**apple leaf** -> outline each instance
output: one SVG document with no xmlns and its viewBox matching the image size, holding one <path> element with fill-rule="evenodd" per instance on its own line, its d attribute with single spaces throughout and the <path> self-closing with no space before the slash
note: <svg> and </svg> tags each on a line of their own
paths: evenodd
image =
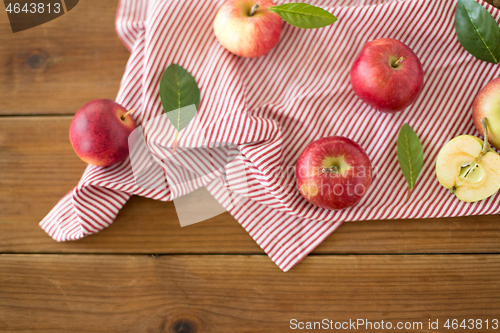
<svg viewBox="0 0 500 333">
<path fill-rule="evenodd" d="M 335 16 L 324 9 L 305 3 L 290 3 L 269 7 L 269 10 L 277 14 L 288 23 L 299 28 L 308 29 L 314 29 L 326 27 L 336 22 L 338 20 Z"/>
<path fill-rule="evenodd" d="M 178 132 L 182 131 L 191 121 L 195 117 L 200 101 L 200 90 L 194 77 L 187 71 L 179 65 L 171 64 L 164 72 L 161 78 L 160 85 L 160 97 L 164 111 L 172 124 Z"/>
<path fill-rule="evenodd" d="M 414 131 L 408 124 L 404 124 L 399 133 L 397 141 L 397 154 L 400 167 L 409 186 L 409 193 L 415 188 L 415 184 L 423 166 L 423 148 L 417 135 Z"/>
<path fill-rule="evenodd" d="M 500 28 L 492 15 L 480 4 L 473 0 L 459 0 L 455 12 L 455 28 L 458 39 L 461 45 L 471 54 L 478 59 L 492 63 L 498 64 L 500 60 Z"/>
</svg>

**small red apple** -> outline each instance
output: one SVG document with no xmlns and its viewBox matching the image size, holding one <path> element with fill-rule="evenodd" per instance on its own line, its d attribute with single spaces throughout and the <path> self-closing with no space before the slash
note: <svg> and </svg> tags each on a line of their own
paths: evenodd
<svg viewBox="0 0 500 333">
<path fill-rule="evenodd" d="M 423 88 L 424 80 L 424 72 L 420 61 L 416 54 L 407 46 L 398 40 L 388 38 L 384 38 L 368 42 L 364 47 L 354 62 L 351 72 L 351 84 L 356 95 L 367 104 L 380 111 L 391 113 L 401 111 L 414 103 L 421 92 Z"/>
<path fill-rule="evenodd" d="M 126 159 L 129 153 L 128 146 L 128 138 L 132 131 L 136 128 L 136 124 L 133 118 L 127 114 L 127 110 L 113 101 L 104 99 L 92 101 L 83 106 L 75 115 L 71 124 L 69 134 L 71 143 L 76 153 L 84 162 L 98 166 L 109 166 L 120 162 Z"/>
<path fill-rule="evenodd" d="M 276 46 L 279 41 L 283 25 L 283 21 L 279 15 L 268 10 L 268 8 L 274 6 L 273 2 L 269 0 L 227 0 L 218 11 L 214 23 L 214 32 L 216 37 L 225 48 L 232 53 L 238 56 L 250 58 L 254 58 L 262 56 L 268 53 Z"/>
<path fill-rule="evenodd" d="M 334 210 L 340 210 L 353 206 L 359 202 L 367 192 L 372 182 L 372 166 L 369 158 L 361 146 L 355 142 L 347 138 L 339 136 L 333 136 L 320 139 L 310 144 L 300 155 L 296 168 L 296 178 L 298 187 L 301 194 L 307 201 L 319 207 Z"/>
<path fill-rule="evenodd" d="M 473 105 L 473 118 L 476 128 L 480 134 L 484 137 L 484 132 L 481 120 L 485 117 L 488 127 L 488 140 L 496 148 L 500 149 L 500 77 L 493 80 L 482 89 L 475 99 Z"/>
</svg>

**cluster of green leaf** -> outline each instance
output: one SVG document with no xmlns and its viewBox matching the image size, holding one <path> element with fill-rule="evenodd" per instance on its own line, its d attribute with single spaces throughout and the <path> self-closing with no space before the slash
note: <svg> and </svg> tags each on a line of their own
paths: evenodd
<svg viewBox="0 0 500 333">
<path fill-rule="evenodd" d="M 200 103 L 200 90 L 194 77 L 189 72 L 179 65 L 172 64 L 163 73 L 160 83 L 160 97 L 164 111 L 172 124 L 176 128 L 176 133 L 173 151 L 174 153 L 177 143 L 177 139 L 179 132 L 183 130 L 192 120 L 195 116 Z"/>
<path fill-rule="evenodd" d="M 408 195 L 407 200 L 411 192 L 415 187 L 417 179 L 423 166 L 423 161 L 424 157 L 422 145 L 417 135 L 414 131 L 408 124 L 404 124 L 400 130 L 397 141 L 397 154 L 400 167 L 409 186 Z"/>
<path fill-rule="evenodd" d="M 458 39 L 461 45 L 472 55 L 481 60 L 496 64 L 500 63 L 500 28 L 493 16 L 481 5 L 477 2 L 473 0 L 459 0 L 455 12 L 455 28 Z"/>
<path fill-rule="evenodd" d="M 490 13 L 482 6 L 474 0 L 458 0 L 455 15 L 455 27 L 458 40 L 465 49 L 478 59 L 496 64 L 500 63 L 500 28 Z M 163 74 L 160 85 L 160 96 L 165 113 L 177 131 L 176 138 L 178 133 L 184 129 L 195 116 L 200 102 L 200 91 L 194 77 L 182 67 L 174 64 L 168 67 Z M 400 167 L 409 186 L 408 195 L 415 188 L 417 180 L 423 166 L 423 150 L 418 136 L 408 124 L 404 124 L 399 133 L 397 141 L 397 154 Z M 326 10 L 304 3 L 290 3 L 272 7 L 268 9 L 277 14 L 290 24 L 303 29 L 312 29 L 325 27 L 336 22 L 337 18 Z M 196 108 L 187 108 L 193 104 Z"/>
<path fill-rule="evenodd" d="M 174 153 L 176 148 L 178 134 L 189 124 L 196 115 L 196 111 L 200 102 L 200 91 L 195 79 L 187 70 L 176 64 L 172 64 L 163 73 L 160 83 L 160 96 L 163 108 L 168 118 L 176 130 L 174 146 Z M 269 10 L 274 12 L 281 16 L 285 21 L 300 28 L 309 29 L 325 27 L 334 23 L 337 19 L 336 17 L 324 9 L 303 3 L 291 3 L 270 7 Z M 194 104 L 195 108 L 189 108 Z"/>
<path fill-rule="evenodd" d="M 500 28 L 493 16 L 481 5 L 474 0 L 458 0 L 455 15 L 455 28 L 458 39 L 461 45 L 472 55 L 481 60 L 496 64 L 500 63 Z M 417 135 L 408 124 L 404 124 L 400 131 L 397 141 L 397 154 L 400 166 L 409 186 L 409 195 L 415 187 L 416 182 L 423 165 L 423 151 L 422 146 Z"/>
<path fill-rule="evenodd" d="M 329 12 L 321 8 L 305 3 L 289 3 L 271 7 L 270 6 L 269 10 L 279 15 L 284 20 L 290 24 L 299 28 L 308 29 L 312 29 L 323 28 L 336 22 L 337 18 Z"/>
</svg>

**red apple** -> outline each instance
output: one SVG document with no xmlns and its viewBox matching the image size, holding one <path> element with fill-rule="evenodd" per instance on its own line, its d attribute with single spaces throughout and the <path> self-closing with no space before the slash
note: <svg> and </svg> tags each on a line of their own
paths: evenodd
<svg viewBox="0 0 500 333">
<path fill-rule="evenodd" d="M 358 203 L 368 191 L 372 181 L 372 168 L 371 161 L 362 147 L 355 142 L 347 138 L 339 136 L 333 136 L 320 139 L 312 143 L 302 152 L 297 163 L 296 170 L 297 185 L 302 196 L 311 203 L 322 208 L 336 210 L 346 209 Z"/>
<path fill-rule="evenodd" d="M 500 76 L 487 84 L 480 92 L 475 99 L 473 105 L 473 119 L 477 130 L 484 138 L 484 132 L 481 120 L 486 117 L 489 132 L 488 137 L 489 142 L 496 148 L 500 149 Z"/>
<path fill-rule="evenodd" d="M 424 80 L 424 72 L 420 61 L 416 55 L 409 47 L 397 40 L 387 38 L 372 41 L 366 44 L 354 62 L 351 72 L 351 84 L 356 95 L 367 104 L 380 111 L 391 113 L 401 111 L 414 103 L 421 92 L 423 88 Z"/>
<path fill-rule="evenodd" d="M 283 25 L 283 21 L 279 15 L 268 10 L 268 8 L 274 6 L 273 2 L 269 0 L 227 0 L 218 11 L 214 23 L 214 31 L 215 35 L 221 44 L 230 52 L 241 57 L 254 58 L 262 56 L 271 51 L 279 41 Z"/>
<path fill-rule="evenodd" d="M 129 152 L 128 147 L 128 139 L 130 134 L 136 127 L 135 121 L 131 116 L 127 114 L 127 110 L 113 101 L 104 99 L 92 101 L 83 106 L 75 115 L 71 124 L 69 134 L 71 143 L 76 153 L 81 159 L 87 163 L 99 166 L 109 166 L 125 160 L 128 156 Z"/>
</svg>

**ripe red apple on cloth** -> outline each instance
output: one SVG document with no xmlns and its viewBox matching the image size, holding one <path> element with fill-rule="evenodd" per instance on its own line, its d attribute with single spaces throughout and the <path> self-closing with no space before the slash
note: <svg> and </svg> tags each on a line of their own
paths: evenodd
<svg viewBox="0 0 500 333">
<path fill-rule="evenodd" d="M 484 129 L 482 123 L 482 119 L 485 118 L 488 126 L 488 139 L 491 144 L 498 149 L 500 149 L 500 78 L 496 78 L 486 85 L 480 92 L 475 99 L 473 105 L 473 118 L 475 126 L 479 133 L 484 137 Z"/>
<path fill-rule="evenodd" d="M 421 62 L 417 56 L 408 46 L 397 40 L 389 38 L 384 38 L 368 42 L 363 48 L 353 64 L 350 75 L 352 87 L 357 96 L 367 104 L 380 111 L 391 113 L 401 111 L 405 109 L 416 101 L 423 88 L 424 80 L 424 73 Z"/>
<path fill-rule="evenodd" d="M 98 166 L 109 166 L 121 162 L 127 158 L 129 153 L 128 144 L 128 138 L 132 131 L 136 128 L 136 124 L 134 120 L 128 113 L 126 109 L 113 101 L 105 99 L 100 99 L 89 102 L 85 105 L 75 114 L 70 127 L 69 135 L 71 143 L 76 153 L 84 162 Z"/>
<path fill-rule="evenodd" d="M 470 205 L 443 196 L 447 191 L 441 187 L 431 172 L 424 172 L 419 182 L 422 186 L 413 193 L 413 201 L 405 202 L 405 179 L 397 167 L 395 144 L 398 124 L 404 121 L 411 124 L 424 141 L 426 170 L 448 138 L 469 133 L 472 122 L 465 123 L 467 109 L 482 86 L 500 75 L 500 67 L 469 57 L 462 49 L 450 24 L 456 8 L 456 1 L 395 1 L 365 0 L 358 6 L 348 6 L 349 0 L 305 1 L 324 5 L 325 9 L 339 17 L 339 26 L 316 32 L 291 28 L 283 29 L 277 52 L 272 51 L 264 58 L 244 60 L 232 55 L 221 46 L 210 27 L 223 1 L 161 1 L 121 0 L 116 25 L 118 33 L 132 54 L 124 74 L 117 101 L 130 110 L 137 103 L 144 106 L 140 117 L 143 122 L 163 114 L 157 88 L 161 73 L 171 64 L 178 64 L 191 72 L 202 89 L 205 102 L 200 106 L 204 124 L 210 124 L 207 142 L 235 143 L 245 158 L 244 163 L 256 172 L 247 184 L 248 191 L 233 192 L 242 206 L 228 209 L 241 225 L 283 270 L 291 269 L 345 221 L 426 218 L 500 213 L 500 195 L 480 204 Z M 430 66 L 429 79 L 434 78 L 432 89 L 424 89 L 412 111 L 391 116 L 374 112 L 357 112 L 361 103 L 354 93 L 345 93 L 354 59 L 368 41 L 378 38 L 382 33 L 399 38 L 424 59 L 445 59 Z M 356 133 L 355 140 L 366 150 L 373 164 L 385 171 L 377 174 L 365 197 L 352 209 L 337 211 L 322 209 L 310 204 L 299 194 L 294 176 L 283 176 L 277 172 L 295 164 L 303 149 L 315 138 L 320 138 L 319 134 L 346 136 Z M 153 191 L 129 186 L 135 174 L 125 163 L 116 177 L 111 168 L 89 167 L 75 190 L 65 196 L 40 224 L 51 237 L 59 241 L 76 240 L 96 233 L 112 224 L 118 211 L 133 194 L 166 202 L 179 198 L 169 187 Z M 146 137 L 156 136 L 168 143 L 173 142 L 176 130 L 172 127 L 144 129 Z M 209 190 L 226 208 L 231 201 L 230 196 L 223 196 L 225 185 L 222 180 Z M 117 210 L 100 211 L 103 201 Z M 117 181 L 102 184 L 102 179 L 109 176 Z M 188 190 L 195 191 L 195 182 L 190 182 Z M 182 141 L 180 147 L 186 147 L 190 140 Z M 83 190 L 92 185 L 92 191 Z"/>
<path fill-rule="evenodd" d="M 311 203 L 322 208 L 334 210 L 340 210 L 353 206 L 359 202 L 367 192 L 372 182 L 372 168 L 371 161 L 362 147 L 355 142 L 345 137 L 335 136 L 320 139 L 310 144 L 301 154 L 296 166 L 296 175 L 297 185 L 302 196 Z"/>
<path fill-rule="evenodd" d="M 283 25 L 283 21 L 279 15 L 268 10 L 268 8 L 274 6 L 273 2 L 269 0 L 227 0 L 218 11 L 214 23 L 214 33 L 221 44 L 232 53 L 241 57 L 254 58 L 262 56 L 268 53 L 276 46 L 279 41 Z"/>
</svg>

